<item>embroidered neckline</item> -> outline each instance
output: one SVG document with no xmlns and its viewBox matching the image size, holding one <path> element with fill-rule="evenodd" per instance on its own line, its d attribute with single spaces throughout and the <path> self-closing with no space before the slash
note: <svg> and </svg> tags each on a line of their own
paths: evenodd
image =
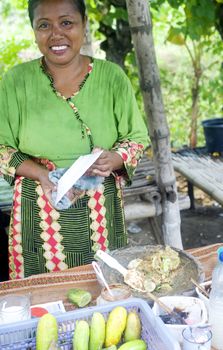
<svg viewBox="0 0 223 350">
<path fill-rule="evenodd" d="M 48 78 L 50 81 L 51 86 L 56 95 L 64 99 L 65 100 L 70 100 L 78 94 L 84 86 L 89 76 L 93 69 L 94 61 L 95 60 L 91 57 L 88 58 L 90 58 L 90 62 L 88 65 L 88 70 L 84 78 L 80 84 L 78 90 L 73 93 L 70 97 L 66 97 L 61 93 L 57 90 L 54 84 L 54 80 L 52 76 L 48 70 L 47 69 L 46 63 L 43 55 L 40 59 L 40 66 L 43 72 Z"/>
<path fill-rule="evenodd" d="M 93 69 L 94 61 L 94 60 L 91 56 L 91 60 L 89 64 L 88 65 L 88 71 L 83 80 L 79 85 L 79 89 L 75 92 L 68 98 L 64 96 L 56 89 L 54 84 L 54 80 L 52 76 L 47 70 L 46 64 L 43 55 L 40 59 L 40 66 L 43 72 L 48 78 L 50 82 L 51 87 L 54 93 L 60 98 L 67 102 L 70 106 L 74 112 L 74 114 L 76 118 L 80 123 L 81 127 L 81 131 L 82 137 L 83 138 L 87 135 L 89 142 L 90 147 L 90 151 L 92 151 L 94 147 L 94 144 L 92 134 L 90 128 L 85 124 L 80 115 L 78 109 L 72 100 L 72 98 L 78 95 L 85 84 L 87 80 Z"/>
</svg>

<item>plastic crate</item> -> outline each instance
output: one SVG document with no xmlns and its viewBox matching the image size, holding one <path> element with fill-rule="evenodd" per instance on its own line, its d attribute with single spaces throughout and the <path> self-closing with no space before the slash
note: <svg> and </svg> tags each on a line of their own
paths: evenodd
<svg viewBox="0 0 223 350">
<path fill-rule="evenodd" d="M 173 337 L 165 325 L 160 318 L 154 315 L 149 305 L 144 300 L 137 298 L 130 298 L 125 301 L 113 302 L 106 305 L 79 309 L 55 316 L 58 322 L 59 334 L 58 345 L 61 350 L 72 350 L 72 339 L 76 320 L 84 319 L 90 322 L 93 314 L 96 311 L 101 312 L 106 318 L 112 309 L 117 306 L 123 306 L 129 311 L 134 310 L 139 314 L 142 326 L 142 338 L 147 344 L 148 350 L 180 350 L 179 344 Z M 32 320 L 6 325 L 0 325 L 0 349 L 15 350 L 19 349 L 24 350 L 36 349 L 35 344 L 35 336 L 38 319 L 30 319 Z"/>
</svg>

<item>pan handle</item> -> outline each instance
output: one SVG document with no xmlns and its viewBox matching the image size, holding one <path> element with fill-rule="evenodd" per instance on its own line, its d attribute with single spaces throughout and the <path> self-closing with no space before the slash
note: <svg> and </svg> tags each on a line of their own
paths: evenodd
<svg viewBox="0 0 223 350">
<path fill-rule="evenodd" d="M 117 270 L 119 272 L 125 277 L 127 272 L 127 269 L 122 266 L 119 262 L 107 253 L 101 250 L 98 250 L 96 253 L 95 257 L 100 259 L 101 260 L 110 267 Z"/>
</svg>

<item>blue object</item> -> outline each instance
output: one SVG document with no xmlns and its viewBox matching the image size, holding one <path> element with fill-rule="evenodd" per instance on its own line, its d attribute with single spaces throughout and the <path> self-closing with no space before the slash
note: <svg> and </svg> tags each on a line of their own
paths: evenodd
<svg viewBox="0 0 223 350">
<path fill-rule="evenodd" d="M 212 286 L 209 298 L 209 321 L 211 325 L 212 335 L 213 335 L 212 340 L 212 346 L 217 349 L 222 349 L 222 335 L 223 313 L 223 247 L 221 247 L 217 250 L 218 256 L 218 261 L 213 271 L 212 276 Z"/>
<path fill-rule="evenodd" d="M 82 190 L 86 190 L 95 189 L 104 181 L 104 177 L 98 176 L 86 176 L 84 175 L 75 183 L 74 188 L 77 188 Z"/>
<path fill-rule="evenodd" d="M 217 250 L 218 256 L 218 258 L 220 262 L 223 262 L 223 247 L 221 247 Z"/>
<path fill-rule="evenodd" d="M 13 197 L 13 186 L 10 186 L 4 179 L 2 175 L 0 175 L 0 209 L 6 210 L 10 210 L 12 205 Z"/>
<path fill-rule="evenodd" d="M 72 203 L 66 195 L 64 195 L 60 201 L 56 204 L 55 205 L 56 201 L 57 191 L 53 191 L 52 194 L 52 202 L 54 206 L 57 210 L 64 210 L 69 208 L 72 204 Z M 68 169 L 60 168 L 59 169 L 49 172 L 49 174 L 48 176 L 50 181 L 54 183 L 55 184 L 57 184 L 59 180 L 63 175 L 66 171 Z"/>
<path fill-rule="evenodd" d="M 75 190 L 75 189 L 82 190 L 88 190 L 95 189 L 104 181 L 104 177 L 98 176 L 89 176 L 83 175 L 74 185 L 72 188 Z M 53 192 L 52 193 L 52 201 L 55 208 L 59 210 L 65 210 L 69 208 L 73 203 L 65 194 L 60 201 L 56 204 L 55 205 L 56 201 L 57 192 L 55 191 Z M 59 180 L 64 174 L 67 170 L 66 168 L 59 168 L 55 170 L 50 172 L 49 173 L 49 180 L 55 184 L 57 184 Z"/>
<path fill-rule="evenodd" d="M 223 152 L 223 118 L 213 118 L 215 119 L 210 119 L 202 121 L 206 143 L 206 145 L 207 151 L 211 153 L 216 152 Z"/>
<path fill-rule="evenodd" d="M 212 304 L 215 299 L 221 300 L 222 302 L 222 314 L 223 312 L 223 247 L 220 247 L 217 251 L 218 256 L 218 260 L 216 265 L 213 270 L 212 275 L 212 286 L 210 294 L 210 303 Z M 223 318 L 223 313 L 222 316 Z"/>
</svg>

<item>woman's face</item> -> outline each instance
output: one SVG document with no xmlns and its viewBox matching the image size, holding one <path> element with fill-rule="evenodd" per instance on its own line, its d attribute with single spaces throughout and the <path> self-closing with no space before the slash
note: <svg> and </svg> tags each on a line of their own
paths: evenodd
<svg viewBox="0 0 223 350">
<path fill-rule="evenodd" d="M 55 66 L 66 66 L 73 62 L 79 55 L 80 49 L 83 43 L 85 30 L 86 21 L 83 21 L 80 13 L 76 10 L 72 1 L 70 0 L 43 0 L 36 8 L 34 12 L 34 19 L 33 24 L 34 32 L 37 44 L 42 54 L 45 56 L 46 62 Z"/>
</svg>

